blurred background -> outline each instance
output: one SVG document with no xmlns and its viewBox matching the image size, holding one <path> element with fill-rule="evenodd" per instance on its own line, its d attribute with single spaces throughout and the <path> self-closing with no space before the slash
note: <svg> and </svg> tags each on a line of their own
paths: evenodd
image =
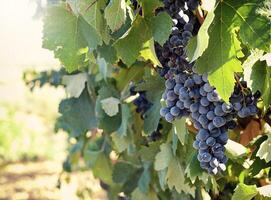
<svg viewBox="0 0 271 200">
<path fill-rule="evenodd" d="M 66 145 L 66 133 L 54 133 L 54 121 L 58 114 L 57 110 L 60 99 L 66 95 L 63 88 L 54 88 L 46 86 L 40 89 L 36 88 L 32 93 L 25 85 L 23 78 L 24 71 L 30 70 L 41 71 L 43 70 L 59 68 L 60 64 L 48 50 L 42 49 L 42 16 L 44 8 L 47 4 L 47 0 L 11 0 L 7 1 L 1 1 L 0 14 L 0 107 L 0 200 L 41 199 L 63 199 L 67 200 L 80 199 L 105 199 L 105 195 L 100 186 L 89 171 L 83 172 L 75 172 L 71 174 L 65 174 L 62 170 L 62 164 L 65 158 L 67 148 Z M 48 3 L 53 3 L 57 0 L 52 0 Z M 85 188 L 79 188 L 83 184 Z"/>
</svg>

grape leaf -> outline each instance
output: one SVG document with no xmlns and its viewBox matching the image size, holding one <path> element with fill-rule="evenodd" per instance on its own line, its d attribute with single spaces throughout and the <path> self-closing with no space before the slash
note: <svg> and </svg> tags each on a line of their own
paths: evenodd
<svg viewBox="0 0 271 200">
<path fill-rule="evenodd" d="M 177 135 L 179 140 L 183 146 L 184 145 L 185 145 L 187 134 L 188 134 L 186 126 L 186 118 L 182 118 L 178 120 L 175 120 L 173 123 L 173 133 Z"/>
<path fill-rule="evenodd" d="M 242 145 L 229 139 L 226 145 L 225 144 L 226 151 L 227 149 L 228 156 L 234 159 L 238 159 L 236 158 L 241 157 L 247 154 L 248 152 L 247 148 L 246 148 Z"/>
<path fill-rule="evenodd" d="M 239 199 L 246 200 L 250 200 L 258 194 L 258 193 L 257 189 L 255 185 L 246 185 L 242 183 L 240 183 L 236 188 L 234 193 L 232 197 L 232 200 L 241 200 Z"/>
<path fill-rule="evenodd" d="M 58 120 L 56 124 L 57 129 L 61 128 L 71 134 L 71 136 L 76 137 L 74 136 L 79 136 L 84 133 L 93 128 L 97 128 L 97 120 L 95 116 L 94 106 L 95 104 L 94 103 L 89 97 L 87 90 L 84 90 L 82 94 L 81 94 L 79 98 L 72 98 L 64 100 L 60 103 L 59 108 L 59 112 L 61 115 Z"/>
<path fill-rule="evenodd" d="M 151 190 L 147 193 L 149 194 L 146 194 L 142 192 L 141 191 L 139 188 L 136 188 L 133 192 L 131 198 L 133 200 L 144 200 L 142 199 L 146 200 L 144 199 L 148 200 L 146 199 L 151 200 L 159 200 L 155 192 L 156 191 Z"/>
<path fill-rule="evenodd" d="M 230 95 L 234 87 L 234 79 L 233 72 L 242 72 L 241 64 L 237 58 L 242 56 L 240 45 L 236 35 L 236 30 L 240 29 L 240 36 L 242 41 L 254 47 L 262 48 L 266 50 L 267 49 L 266 45 L 270 43 L 268 39 L 269 35 L 268 31 L 270 22 L 265 18 L 256 13 L 255 8 L 262 5 L 262 1 L 253 1 L 243 0 L 239 1 L 228 0 L 224 1 L 220 1 L 215 10 L 215 18 L 208 31 L 210 38 L 208 47 L 197 62 L 197 68 L 200 73 L 207 72 L 210 74 L 209 79 L 210 83 L 216 87 L 218 92 L 223 99 L 227 102 Z"/>
<path fill-rule="evenodd" d="M 159 171 L 164 169 L 167 168 L 169 164 L 171 159 L 172 159 L 172 155 L 171 146 L 169 144 L 165 143 L 163 144 L 161 144 L 160 149 L 161 151 L 155 156 L 155 160 L 154 167 L 156 171 Z"/>
<path fill-rule="evenodd" d="M 111 97 L 119 98 L 117 91 L 111 86 L 107 86 L 109 85 L 102 87 L 98 92 L 99 95 L 98 96 L 96 102 L 95 111 L 96 115 L 99 120 L 99 128 L 103 129 L 105 132 L 109 132 L 110 133 L 115 131 L 120 127 L 121 123 L 121 117 L 120 113 L 112 117 L 108 116 L 102 108 L 101 100 Z"/>
<path fill-rule="evenodd" d="M 144 170 L 139 179 L 138 183 L 138 187 L 142 192 L 146 194 L 148 193 L 151 180 L 151 176 L 149 167 L 151 166 L 148 164 L 144 164 Z"/>
<path fill-rule="evenodd" d="M 117 183 L 124 183 L 128 180 L 129 176 L 131 176 L 136 170 L 134 166 L 130 163 L 122 161 L 118 161 L 114 166 L 112 177 L 114 182 Z"/>
<path fill-rule="evenodd" d="M 125 0 L 110 0 L 110 1 L 105 10 L 104 14 L 108 25 L 112 31 L 113 32 L 114 32 L 120 28 L 125 22 L 126 18 L 126 5 Z"/>
<path fill-rule="evenodd" d="M 155 10 L 158 8 L 163 6 L 163 3 L 161 1 L 157 0 L 140 0 L 142 6 L 143 12 L 143 16 L 146 18 L 154 15 L 155 14 Z"/>
<path fill-rule="evenodd" d="M 101 11 L 105 9 L 107 0 L 74 0 L 75 5 L 79 12 L 90 26 L 95 30 L 106 44 L 108 44 L 111 38 L 109 29 L 106 24 L 106 21 Z"/>
<path fill-rule="evenodd" d="M 171 17 L 165 12 L 161 12 L 156 16 L 151 18 L 149 22 L 150 25 L 152 30 L 152 34 L 155 41 L 157 42 L 162 46 L 168 39 L 171 33 L 171 29 L 173 24 L 172 21 Z"/>
<path fill-rule="evenodd" d="M 86 73 L 78 73 L 80 74 L 70 75 L 65 75 L 62 77 L 62 81 L 65 86 L 66 84 L 66 88 L 65 88 L 69 95 L 72 97 L 78 98 L 81 94 L 83 91 L 85 87 L 86 82 L 88 77 Z"/>
<path fill-rule="evenodd" d="M 140 56 L 144 58 L 147 61 L 148 60 L 152 61 L 153 64 L 157 66 L 162 66 L 156 55 L 154 47 L 154 43 L 153 39 L 150 39 L 150 40 L 146 42 L 143 46 L 143 48 L 140 52 Z"/>
<path fill-rule="evenodd" d="M 111 97 L 101 100 L 101 103 L 102 107 L 106 114 L 110 116 L 110 117 L 114 116 L 119 112 L 119 108 L 120 100 L 116 98 L 112 97 Z"/>
<path fill-rule="evenodd" d="M 138 85 L 136 88 L 137 91 L 146 91 L 147 98 L 152 104 L 151 108 L 144 114 L 144 119 L 145 117 L 144 124 L 144 131 L 146 134 L 150 134 L 157 129 L 158 124 L 161 117 L 161 116 L 157 114 L 160 110 L 161 108 L 161 104 L 160 102 L 162 94 L 164 90 L 164 88 L 163 84 L 164 80 L 161 77 L 157 76 L 151 76 L 146 78 L 144 83 Z"/>
<path fill-rule="evenodd" d="M 97 59 L 97 63 L 99 68 L 99 71 L 105 81 L 107 81 L 108 71 L 108 65 L 104 58 L 100 58 L 98 55 Z"/>
<path fill-rule="evenodd" d="M 127 104 L 121 104 L 122 118 L 122 120 L 121 125 L 117 131 L 117 133 L 121 136 L 126 136 L 127 134 L 127 130 L 129 125 L 129 121 L 131 117 L 130 109 L 129 108 Z"/>
<path fill-rule="evenodd" d="M 256 155 L 258 157 L 261 159 L 264 159 L 267 163 L 271 161 L 271 135 L 269 135 L 267 140 L 266 140 L 261 144 L 259 149 Z"/>
<path fill-rule="evenodd" d="M 91 48 L 95 48 L 102 42 L 100 37 L 92 27 L 84 23 L 84 19 L 81 17 L 76 17 L 74 14 L 67 10 L 63 4 L 60 5 L 49 7 L 46 14 L 44 21 L 43 32 L 43 48 L 45 48 L 54 51 L 55 57 L 59 59 L 63 63 L 66 68 L 68 72 L 74 71 L 84 65 L 86 55 L 87 51 L 86 47 L 89 45 Z M 89 37 L 85 38 L 85 35 L 86 31 Z"/>
<path fill-rule="evenodd" d="M 194 198 L 195 196 L 195 189 L 194 187 L 190 187 L 189 185 L 185 183 L 184 171 L 181 166 L 177 158 L 176 157 L 171 159 L 169 164 L 167 173 L 166 177 L 169 189 L 171 189 L 172 190 L 175 186 L 176 191 L 179 193 L 183 192 L 191 194 Z"/>
<path fill-rule="evenodd" d="M 148 147 L 146 146 L 142 146 L 140 150 L 139 149 L 139 153 L 141 157 L 141 159 L 145 162 L 154 162 L 156 154 L 158 153 L 159 149 L 159 144 L 157 143 L 150 143 Z"/>
<path fill-rule="evenodd" d="M 146 20 L 139 15 L 137 15 L 137 16 L 133 22 L 132 26 L 128 32 L 123 37 L 116 41 L 114 45 L 115 48 L 119 57 L 129 66 L 131 66 L 136 60 L 144 43 L 148 41 L 151 37 L 151 32 Z"/>
<path fill-rule="evenodd" d="M 200 166 L 199 162 L 197 158 L 197 153 L 194 153 L 191 157 L 191 158 L 185 170 L 185 173 L 190 180 L 191 180 L 192 184 L 194 184 L 197 178 L 201 176 L 203 172 L 202 168 Z"/>
<path fill-rule="evenodd" d="M 244 44 L 246 44 L 250 47 L 252 48 L 256 48 L 269 52 L 271 51 L 271 39 L 270 34 L 271 18 L 261 14 L 262 13 L 258 11 L 264 7 L 264 2 L 268 2 L 264 0 L 252 0 L 254 1 L 243 0 L 244 5 L 239 8 L 229 4 L 228 5 L 232 7 L 238 15 L 239 19 L 241 23 L 240 28 L 240 37 Z"/>
<path fill-rule="evenodd" d="M 270 88 L 271 84 L 271 71 L 270 67 L 266 66 L 266 64 L 267 63 L 258 61 L 252 66 L 253 61 L 247 61 L 249 62 L 245 62 L 246 66 L 244 70 L 244 77 L 247 82 L 248 80 L 248 86 L 253 90 L 251 91 L 256 92 L 258 89 L 262 94 L 262 96 L 264 105 L 264 109 L 267 110 L 269 107 L 271 99 L 271 92 Z M 259 58 L 259 54 L 257 58 Z M 252 63 L 250 64 L 247 63 Z"/>
<path fill-rule="evenodd" d="M 212 11 L 208 13 L 207 16 L 204 21 L 200 28 L 198 33 L 196 37 L 197 39 L 197 44 L 198 45 L 194 46 L 195 49 L 190 49 L 188 50 L 193 52 L 193 56 L 190 57 L 190 61 L 192 62 L 199 58 L 201 56 L 208 46 L 209 39 L 208 30 L 215 16 L 213 11 Z M 192 40 L 192 42 L 189 42 L 189 44 L 188 48 L 193 48 Z"/>
<path fill-rule="evenodd" d="M 120 153 L 127 149 L 129 145 L 129 139 L 128 141 L 127 137 L 120 136 L 120 135 L 115 132 L 116 133 L 112 133 L 111 136 L 114 144 L 115 144 L 117 152 Z"/>
</svg>

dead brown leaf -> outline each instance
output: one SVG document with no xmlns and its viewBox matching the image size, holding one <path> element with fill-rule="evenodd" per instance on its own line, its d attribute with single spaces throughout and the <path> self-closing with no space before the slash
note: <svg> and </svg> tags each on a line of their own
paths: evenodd
<svg viewBox="0 0 271 200">
<path fill-rule="evenodd" d="M 245 129 L 240 133 L 240 144 L 247 146 L 253 138 L 254 138 L 262 133 L 262 129 L 260 121 L 256 119 L 252 119 L 247 125 Z"/>
</svg>

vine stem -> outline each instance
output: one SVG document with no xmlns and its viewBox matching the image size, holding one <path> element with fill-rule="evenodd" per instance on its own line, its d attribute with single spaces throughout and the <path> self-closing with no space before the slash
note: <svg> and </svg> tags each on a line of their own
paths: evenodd
<svg viewBox="0 0 271 200">
<path fill-rule="evenodd" d="M 94 0 L 85 10 L 86 13 L 94 4 L 98 2 L 98 0 Z"/>
<path fill-rule="evenodd" d="M 205 19 L 204 16 L 203 12 L 200 6 L 198 6 L 195 12 L 195 14 L 200 24 L 202 25 Z"/>
</svg>

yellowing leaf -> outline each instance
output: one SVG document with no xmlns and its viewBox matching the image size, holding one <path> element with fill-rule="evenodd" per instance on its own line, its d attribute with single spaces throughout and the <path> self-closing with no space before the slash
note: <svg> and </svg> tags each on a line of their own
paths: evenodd
<svg viewBox="0 0 271 200">
<path fill-rule="evenodd" d="M 112 97 L 111 97 L 101 100 L 102 107 L 106 114 L 110 116 L 110 117 L 115 116 L 119 111 L 119 107 L 120 101 L 119 99 Z"/>
</svg>

